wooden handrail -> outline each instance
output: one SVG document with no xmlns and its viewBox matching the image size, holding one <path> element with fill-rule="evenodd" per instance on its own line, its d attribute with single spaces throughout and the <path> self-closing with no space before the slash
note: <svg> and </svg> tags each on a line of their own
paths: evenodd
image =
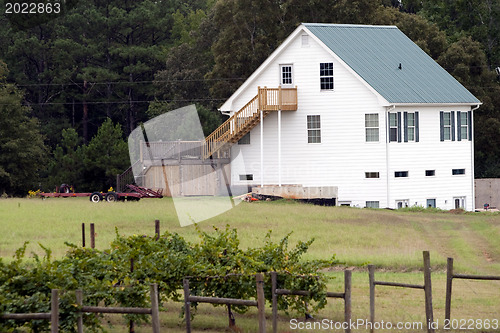
<svg viewBox="0 0 500 333">
<path fill-rule="evenodd" d="M 228 119 L 206 138 L 203 147 L 203 159 L 208 158 L 227 144 L 233 142 L 236 138 L 240 138 L 253 128 L 258 121 L 259 111 L 275 111 L 281 110 L 286 111 L 297 110 L 297 88 L 265 88 L 258 87 L 258 94 L 253 98 L 238 111 Z"/>
</svg>

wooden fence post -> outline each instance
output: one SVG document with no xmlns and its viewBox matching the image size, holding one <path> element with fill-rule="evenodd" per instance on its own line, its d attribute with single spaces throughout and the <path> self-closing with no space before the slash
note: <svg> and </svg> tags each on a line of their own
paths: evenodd
<svg viewBox="0 0 500 333">
<path fill-rule="evenodd" d="M 190 293 L 189 286 L 189 280 L 185 278 L 184 280 L 183 278 L 184 299 L 184 310 L 186 322 L 186 331 L 187 333 L 191 333 L 191 323 L 190 304 L 191 304 L 189 300 Z"/>
<path fill-rule="evenodd" d="M 58 295 L 59 293 L 58 289 L 52 289 L 51 292 L 51 319 L 50 317 L 51 323 L 51 333 L 58 333 L 59 325 L 59 299 Z"/>
<path fill-rule="evenodd" d="M 264 333 L 266 332 L 265 323 L 266 325 L 265 308 L 265 304 L 264 285 L 263 287 L 264 282 L 263 275 L 262 273 L 257 273 L 256 276 L 257 298 L 258 307 L 259 327 L 259 333 Z"/>
<path fill-rule="evenodd" d="M 152 320 L 152 325 L 153 333 L 160 333 L 160 329 L 159 310 L 158 286 L 156 283 L 150 285 L 151 310 Z"/>
<path fill-rule="evenodd" d="M 345 320 L 347 326 L 346 327 L 345 331 L 346 333 L 350 333 L 351 332 L 350 325 L 352 315 L 351 306 L 351 300 L 352 278 L 352 271 L 350 270 L 345 270 L 344 273 L 344 322 Z"/>
<path fill-rule="evenodd" d="M 75 293 L 77 305 L 81 308 L 83 305 L 83 291 L 81 290 L 76 290 Z M 79 333 L 83 333 L 83 313 L 80 311 L 77 321 L 77 332 Z"/>
<path fill-rule="evenodd" d="M 129 333 L 135 333 L 135 324 L 133 320 L 129 320 Z M 130 260 L 130 272 L 133 273 L 134 271 L 134 260 L 132 257 Z"/>
<path fill-rule="evenodd" d="M 159 240 L 160 236 L 160 222 L 159 220 L 155 220 L 155 228 L 156 240 Z"/>
<path fill-rule="evenodd" d="M 82 223 L 82 247 L 85 247 L 85 223 Z"/>
<path fill-rule="evenodd" d="M 427 324 L 427 331 L 430 333 L 434 333 L 435 329 L 433 327 L 433 317 L 432 296 L 431 275 L 430 256 L 429 251 L 423 251 L 424 273 L 424 282 L 425 304 Z"/>
<path fill-rule="evenodd" d="M 451 316 L 451 299 L 452 291 L 453 269 L 453 258 L 447 258 L 447 273 L 446 288 L 445 309 L 445 319 L 450 320 Z"/>
<path fill-rule="evenodd" d="M 370 321 L 371 325 L 370 332 L 373 333 L 374 331 L 373 326 L 375 322 L 375 286 L 374 281 L 375 281 L 374 277 L 374 273 L 375 269 L 374 265 L 368 265 L 369 277 L 369 282 L 370 302 Z"/>
<path fill-rule="evenodd" d="M 91 223 L 90 226 L 90 234 L 91 244 L 91 248 L 94 249 L 95 247 L 95 227 L 94 223 Z"/>
<path fill-rule="evenodd" d="M 272 297 L 272 325 L 273 333 L 277 333 L 277 315 L 278 311 L 277 306 L 278 306 L 277 301 L 276 288 L 277 290 L 277 273 L 275 272 L 271 272 L 271 285 L 272 289 L 271 293 Z"/>
</svg>

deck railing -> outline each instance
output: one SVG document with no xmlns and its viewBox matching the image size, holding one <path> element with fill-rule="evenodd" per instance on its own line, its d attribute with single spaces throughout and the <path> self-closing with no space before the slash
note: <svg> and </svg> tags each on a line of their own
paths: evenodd
<svg viewBox="0 0 500 333">
<path fill-rule="evenodd" d="M 141 142 L 140 147 L 140 160 L 143 161 L 168 160 L 185 160 L 202 159 L 203 148 L 205 143 L 204 141 L 156 141 L 154 142 Z M 221 158 L 229 158 L 227 152 L 221 153 Z"/>
<path fill-rule="evenodd" d="M 203 147 L 203 159 L 208 158 L 218 151 L 227 144 L 236 142 L 240 138 L 247 133 L 258 123 L 260 110 L 267 112 L 280 110 L 287 111 L 292 111 L 297 109 L 297 88 L 265 88 L 258 87 L 258 94 L 237 112 L 227 120 L 206 138 Z"/>
<path fill-rule="evenodd" d="M 259 87 L 258 95 L 259 101 L 259 109 L 266 111 L 276 111 L 280 110 L 285 111 L 292 111 L 297 110 L 297 88 L 266 88 L 268 87 L 261 88 Z"/>
</svg>

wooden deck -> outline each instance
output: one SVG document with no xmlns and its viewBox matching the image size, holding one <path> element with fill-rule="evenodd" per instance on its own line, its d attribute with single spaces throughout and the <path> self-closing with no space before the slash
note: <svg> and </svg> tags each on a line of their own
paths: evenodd
<svg viewBox="0 0 500 333">
<path fill-rule="evenodd" d="M 218 157 L 220 151 L 225 147 L 227 147 L 239 140 L 260 122 L 260 111 L 263 111 L 263 117 L 274 111 L 293 111 L 297 110 L 297 88 L 275 88 L 259 87 L 257 95 L 253 98 L 237 112 L 227 120 L 206 138 L 203 147 L 203 160 L 214 156 Z"/>
</svg>

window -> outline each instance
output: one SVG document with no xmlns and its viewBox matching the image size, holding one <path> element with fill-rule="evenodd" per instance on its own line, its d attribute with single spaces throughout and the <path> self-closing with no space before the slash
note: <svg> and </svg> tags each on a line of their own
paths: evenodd
<svg viewBox="0 0 500 333">
<path fill-rule="evenodd" d="M 429 208 L 436 208 L 436 199 L 427 199 L 427 202 L 426 207 Z"/>
<path fill-rule="evenodd" d="M 395 171 L 395 177 L 397 178 L 408 177 L 408 171 Z"/>
<path fill-rule="evenodd" d="M 379 140 L 379 115 L 377 114 L 365 114 L 365 124 L 366 142 L 378 142 Z"/>
<path fill-rule="evenodd" d="M 444 140 L 450 140 L 451 138 L 451 117 L 449 112 L 445 112 L 447 113 L 444 113 Z"/>
<path fill-rule="evenodd" d="M 465 175 L 465 169 L 452 169 L 452 175 Z"/>
<path fill-rule="evenodd" d="M 308 115 L 307 118 L 308 143 L 321 143 L 321 138 L 320 119 L 320 115 Z"/>
<path fill-rule="evenodd" d="M 419 142 L 419 112 L 408 112 L 402 112 L 389 113 L 389 142 Z"/>
<path fill-rule="evenodd" d="M 244 175 L 239 175 L 239 180 L 242 181 L 246 181 L 253 180 L 253 174 L 242 174 Z"/>
<path fill-rule="evenodd" d="M 249 132 L 243 136 L 238 142 L 239 145 L 245 145 L 250 144 L 250 132 Z"/>
<path fill-rule="evenodd" d="M 440 141 L 455 141 L 455 128 L 454 111 L 449 112 L 445 112 L 441 111 L 440 114 Z"/>
<path fill-rule="evenodd" d="M 425 172 L 425 176 L 429 177 L 430 176 L 435 176 L 435 170 L 426 170 Z"/>
<path fill-rule="evenodd" d="M 309 36 L 307 35 L 302 35 L 301 38 L 301 46 L 304 47 L 309 47 Z"/>
<path fill-rule="evenodd" d="M 379 201 L 366 201 L 365 205 L 367 209 L 368 208 L 379 208 Z"/>
<path fill-rule="evenodd" d="M 333 67 L 333 63 L 320 63 L 320 89 L 323 90 L 333 90 L 334 88 Z"/>
<path fill-rule="evenodd" d="M 293 85 L 292 66 L 293 65 L 280 65 L 281 78 L 280 81 L 282 86 L 289 86 Z"/>
<path fill-rule="evenodd" d="M 365 178 L 379 178 L 379 172 L 365 172 Z"/>
<path fill-rule="evenodd" d="M 457 124 L 458 128 L 457 133 L 457 140 L 459 141 L 463 140 L 467 140 L 471 141 L 472 139 L 471 116 L 471 112 L 462 112 L 458 111 L 457 114 Z"/>
<path fill-rule="evenodd" d="M 389 113 L 389 142 L 399 141 L 398 140 L 398 131 L 399 125 L 398 127 L 399 121 L 398 123 L 397 113 Z"/>
<path fill-rule="evenodd" d="M 411 141 L 415 141 L 415 113 L 405 113 L 405 142 Z"/>
</svg>

